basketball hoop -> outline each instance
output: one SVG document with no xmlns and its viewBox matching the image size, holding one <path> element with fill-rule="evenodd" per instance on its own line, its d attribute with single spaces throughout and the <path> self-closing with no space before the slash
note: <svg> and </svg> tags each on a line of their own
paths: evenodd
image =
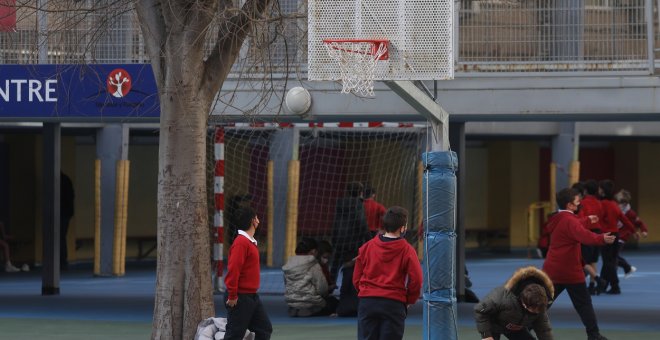
<svg viewBox="0 0 660 340">
<path fill-rule="evenodd" d="M 340 70 L 340 76 L 342 80 L 342 93 L 353 93 L 364 96 L 375 96 L 373 92 L 376 64 L 380 60 L 388 60 L 388 40 L 382 39 L 324 39 L 323 42 L 330 56 L 338 62 Z"/>
</svg>

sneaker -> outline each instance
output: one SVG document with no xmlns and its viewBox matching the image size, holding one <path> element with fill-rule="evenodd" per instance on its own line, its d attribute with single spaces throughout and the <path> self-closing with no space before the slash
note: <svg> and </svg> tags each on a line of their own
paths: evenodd
<svg viewBox="0 0 660 340">
<path fill-rule="evenodd" d="M 631 266 L 629 271 L 624 274 L 624 279 L 628 279 L 631 275 L 637 271 L 637 268 L 635 266 Z"/>
<path fill-rule="evenodd" d="M 21 271 L 25 272 L 29 272 L 30 270 L 30 268 L 28 264 L 23 264 L 21 268 Z"/>
<path fill-rule="evenodd" d="M 20 272 L 20 269 L 12 265 L 11 263 L 7 263 L 5 266 L 5 271 L 8 272 Z"/>
<path fill-rule="evenodd" d="M 617 295 L 621 294 L 621 292 L 620 288 L 616 287 L 612 287 L 611 289 L 605 292 L 605 294 L 613 295 Z"/>
</svg>

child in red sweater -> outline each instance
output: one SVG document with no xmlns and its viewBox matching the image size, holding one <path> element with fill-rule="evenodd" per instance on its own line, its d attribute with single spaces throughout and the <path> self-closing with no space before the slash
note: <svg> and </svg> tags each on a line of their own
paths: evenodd
<svg viewBox="0 0 660 340">
<path fill-rule="evenodd" d="M 364 191 L 365 197 L 363 202 L 367 223 L 371 237 L 375 236 L 382 228 L 382 219 L 387 209 L 380 203 L 375 200 L 376 192 L 373 187 L 367 186 Z"/>
<path fill-rule="evenodd" d="M 259 220 L 255 211 L 249 206 L 236 211 L 236 218 L 238 230 L 238 234 L 229 250 L 227 275 L 225 275 L 227 319 L 226 331 L 224 339 L 243 339 L 247 330 L 254 332 L 256 340 L 269 340 L 272 332 L 272 325 L 257 293 L 260 282 L 260 265 L 258 248 L 254 235 L 259 224 Z"/>
<path fill-rule="evenodd" d="M 637 232 L 633 233 L 623 228 L 623 223 L 619 222 L 618 226 L 620 230 L 624 230 L 620 233 L 618 242 L 619 250 L 619 255 L 617 261 L 618 266 L 624 268 L 624 278 L 627 278 L 635 272 L 637 268 L 629 264 L 626 259 L 621 256 L 621 251 L 623 250 L 625 242 L 628 240 L 631 235 L 636 239 L 639 239 L 640 233 L 645 239 L 648 234 L 648 229 L 646 225 L 639 217 L 635 211 L 631 209 L 630 203 L 632 198 L 630 193 L 626 190 L 621 190 L 614 196 L 622 212 L 637 229 Z"/>
<path fill-rule="evenodd" d="M 359 301 L 358 314 L 358 339 L 402 339 L 404 334 L 405 322 L 408 307 L 416 302 L 420 295 L 422 279 L 421 266 L 414 248 L 403 237 L 407 229 L 407 210 L 401 207 L 395 206 L 388 209 L 383 219 L 384 234 L 379 235 L 360 247 L 353 274 L 353 283 L 358 292 Z"/>
</svg>

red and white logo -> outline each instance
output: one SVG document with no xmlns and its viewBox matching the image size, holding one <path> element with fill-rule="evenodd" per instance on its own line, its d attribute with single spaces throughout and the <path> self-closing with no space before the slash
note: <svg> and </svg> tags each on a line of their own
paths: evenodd
<svg viewBox="0 0 660 340">
<path fill-rule="evenodd" d="M 110 72 L 107 81 L 107 91 L 117 98 L 123 98 L 130 92 L 131 88 L 131 76 L 125 69 L 117 68 Z"/>
</svg>

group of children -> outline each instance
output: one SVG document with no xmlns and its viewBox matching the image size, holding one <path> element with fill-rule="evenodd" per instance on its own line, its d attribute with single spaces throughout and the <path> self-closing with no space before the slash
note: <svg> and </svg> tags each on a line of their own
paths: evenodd
<svg viewBox="0 0 660 340">
<path fill-rule="evenodd" d="M 402 339 L 407 309 L 416 302 L 420 295 L 422 284 L 421 266 L 414 249 L 403 236 L 408 228 L 408 211 L 402 207 L 394 206 L 385 211 L 382 221 L 382 230 L 360 247 L 358 256 L 343 265 L 343 278 L 339 301 L 331 294 L 335 288 L 329 273 L 328 260 L 332 254 L 332 247 L 325 241 L 318 242 L 309 238 L 304 238 L 298 243 L 295 256 L 291 257 L 283 267 L 286 290 L 285 296 L 289 309 L 289 315 L 296 317 L 328 315 L 358 315 L 358 339 Z M 259 254 L 254 236 L 260 221 L 252 208 L 245 207 L 236 212 L 238 235 L 230 247 L 227 273 L 225 277 L 227 317 L 225 339 L 242 339 L 247 330 L 254 332 L 255 339 L 269 339 L 272 332 L 272 325 L 257 294 L 259 286 Z M 358 311 L 342 310 L 342 297 L 352 298 L 355 302 L 346 301 Z"/>
<path fill-rule="evenodd" d="M 631 195 L 629 191 L 623 189 L 614 194 L 614 182 L 610 180 L 603 180 L 599 182 L 592 179 L 574 184 L 572 188 L 578 191 L 581 196 L 581 204 L 577 213 L 584 227 L 595 233 L 610 233 L 616 237 L 616 241 L 612 245 L 598 246 L 583 245 L 581 250 L 585 274 L 590 277 L 588 289 L 591 295 L 610 294 L 620 294 L 621 290 L 616 268 L 621 267 L 624 271 L 624 275 L 626 279 L 638 269 L 630 264 L 621 254 L 625 244 L 631 238 L 648 237 L 648 228 L 631 207 Z M 545 258 L 550 237 L 546 224 L 542 231 L 538 246 Z M 600 258 L 602 262 L 601 271 L 597 272 L 597 264 Z"/>
<path fill-rule="evenodd" d="M 286 291 L 285 296 L 290 316 L 317 316 L 321 315 L 358 316 L 358 338 L 363 339 L 399 339 L 403 337 L 405 319 L 408 307 L 416 302 L 420 295 L 422 278 L 421 267 L 416 252 L 403 236 L 407 229 L 408 210 L 394 205 L 386 211 L 382 220 L 382 230 L 360 248 L 358 256 L 343 265 L 341 290 L 339 300 L 331 295 L 335 287 L 331 283 L 327 263 L 332 251 L 327 242 L 321 241 L 318 247 L 313 239 L 304 238 L 296 247 L 296 255 L 291 257 L 283 267 Z"/>
<path fill-rule="evenodd" d="M 490 292 L 474 309 L 477 326 L 483 340 L 496 340 L 503 336 L 512 339 L 536 339 L 529 333 L 532 328 L 539 340 L 553 340 L 552 332 L 546 311 L 552 303 L 562 292 L 566 291 L 585 328 L 589 340 L 608 340 L 600 333 L 590 293 L 587 289 L 584 270 L 585 262 L 582 258 L 581 245 L 605 247 L 615 245 L 616 235 L 609 230 L 608 220 L 603 223 L 603 233 L 597 233 L 587 227 L 602 221 L 597 215 L 580 216 L 578 212 L 584 206 L 583 210 L 589 210 L 589 204 L 580 191 L 572 188 L 567 188 L 558 192 L 556 196 L 558 211 L 550 216 L 545 227 L 549 237 L 549 247 L 543 265 L 542 271 L 532 267 L 525 268 L 515 274 L 505 285 Z M 610 282 L 614 288 L 614 282 Z"/>
<path fill-rule="evenodd" d="M 532 267 L 520 269 L 504 286 L 494 290 L 475 307 L 475 317 L 482 339 L 499 339 L 500 335 L 518 339 L 533 339 L 528 330 L 533 329 L 539 339 L 553 339 L 546 310 L 563 289 L 567 291 L 585 325 L 589 339 L 604 340 L 598 329 L 589 295 L 621 293 L 617 275 L 617 266 L 622 266 L 627 277 L 637 270 L 619 254 L 629 237 L 647 236 L 648 230 L 630 206 L 631 194 L 623 189 L 615 195 L 613 191 L 614 183 L 609 180 L 598 182 L 590 180 L 559 192 L 557 199 L 560 210 L 550 219 L 543 236 L 549 240 L 545 244 L 550 250 L 542 271 Z M 358 314 L 358 339 L 402 339 L 407 309 L 419 299 L 422 283 L 422 271 L 416 252 L 403 236 L 407 230 L 408 212 L 403 208 L 395 206 L 387 209 L 382 219 L 382 229 L 371 239 L 360 247 L 357 257 L 343 264 L 341 289 L 339 300 L 332 293 L 336 287 L 327 262 L 334 256 L 330 242 L 304 238 L 296 246 L 296 255 L 291 257 L 283 267 L 288 311 L 291 317 L 304 317 L 328 315 L 347 316 Z M 259 286 L 259 256 L 254 237 L 259 221 L 253 209 L 246 207 L 237 212 L 238 234 L 229 251 L 228 271 L 225 280 L 227 289 L 226 304 L 228 312 L 225 339 L 241 339 L 247 330 L 254 332 L 256 339 L 269 339 L 273 328 L 256 292 Z M 551 259 L 574 258 L 569 254 L 581 254 L 583 261 L 575 263 L 573 270 L 566 273 L 565 265 L 553 265 Z M 603 263 L 599 276 L 594 269 L 600 255 Z M 495 320 L 518 320 L 499 327 Z M 587 289 L 583 271 L 592 278 Z"/>
</svg>

